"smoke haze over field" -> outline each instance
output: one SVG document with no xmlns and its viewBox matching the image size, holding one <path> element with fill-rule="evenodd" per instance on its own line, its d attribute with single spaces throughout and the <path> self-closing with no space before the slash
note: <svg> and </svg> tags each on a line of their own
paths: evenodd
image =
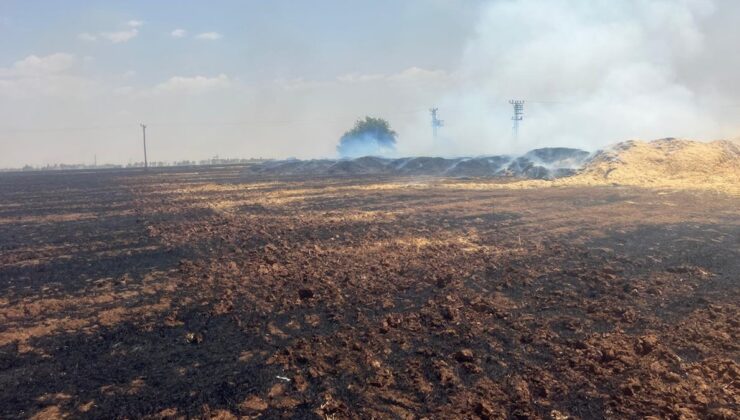
<svg viewBox="0 0 740 420">
<path fill-rule="evenodd" d="M 732 122 L 739 114 L 728 107 L 740 102 L 735 92 L 726 91 L 712 73 L 729 64 L 737 70 L 737 62 L 728 64 L 728 54 L 710 54 L 710 45 L 730 41 L 728 33 L 712 34 L 708 29 L 713 13 L 728 13 L 740 18 L 737 6 L 704 0 L 664 1 L 622 1 L 521 0 L 493 2 L 484 7 L 474 34 L 467 44 L 461 64 L 455 74 L 457 89 L 444 95 L 439 105 L 451 123 L 445 131 L 456 153 L 488 153 L 494 148 L 500 152 L 523 151 L 536 147 L 555 145 L 593 149 L 623 139 L 674 136 L 709 138 L 737 135 Z M 507 98 L 526 99 L 525 116 L 517 143 L 508 141 L 511 122 L 497 116 L 512 114 Z M 724 30 L 737 34 L 728 24 Z"/>
<path fill-rule="evenodd" d="M 147 123 L 151 160 L 202 159 L 212 157 L 334 157 L 338 139 L 359 118 L 370 115 L 387 119 L 398 134 L 395 155 L 446 155 L 515 154 L 539 147 L 562 146 L 592 150 L 628 138 L 690 137 L 704 139 L 740 137 L 740 55 L 738 51 L 740 3 L 733 0 L 465 0 L 424 0 L 356 2 L 333 0 L 293 3 L 256 1 L 186 2 L 176 9 L 165 2 L 72 2 L 40 8 L 24 1 L 8 0 L 0 9 L 0 37 L 9 40 L 0 50 L 0 168 L 64 162 L 125 162 L 142 160 L 139 122 Z M 511 139 L 511 99 L 527 100 L 518 140 Z M 437 139 L 432 138 L 428 110 L 435 105 L 445 123 Z"/>
</svg>

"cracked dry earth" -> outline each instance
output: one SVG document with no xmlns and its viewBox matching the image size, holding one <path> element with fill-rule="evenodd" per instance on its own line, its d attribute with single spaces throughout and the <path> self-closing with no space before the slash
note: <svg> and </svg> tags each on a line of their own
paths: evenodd
<svg viewBox="0 0 740 420">
<path fill-rule="evenodd" d="M 0 412 L 2 418 L 419 418 L 439 419 L 462 418 L 737 418 L 740 401 L 740 317 L 740 198 L 721 194 L 605 187 L 515 189 L 499 183 L 483 189 L 475 180 L 413 179 L 247 179 L 234 167 L 191 170 L 41 174 L 7 174 L 0 177 Z"/>
</svg>

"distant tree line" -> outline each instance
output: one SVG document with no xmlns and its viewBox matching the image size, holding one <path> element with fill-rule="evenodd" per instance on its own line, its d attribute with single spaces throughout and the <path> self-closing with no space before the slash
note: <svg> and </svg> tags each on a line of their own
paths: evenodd
<svg viewBox="0 0 740 420">
<path fill-rule="evenodd" d="M 66 170 L 114 169 L 133 168 L 144 168 L 144 161 L 139 162 L 130 162 L 126 164 L 100 164 L 96 165 L 86 164 L 49 164 L 41 166 L 24 165 L 22 168 L 0 168 L 0 172 L 25 171 Z M 160 167 L 204 166 L 209 165 L 250 164 L 263 161 L 263 159 L 216 158 L 197 160 L 185 160 L 169 162 L 167 161 L 159 161 L 149 162 L 148 166 L 153 168 Z"/>
</svg>

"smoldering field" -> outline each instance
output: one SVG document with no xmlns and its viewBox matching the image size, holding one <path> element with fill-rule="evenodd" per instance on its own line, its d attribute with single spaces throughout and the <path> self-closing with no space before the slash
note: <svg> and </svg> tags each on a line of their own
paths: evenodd
<svg viewBox="0 0 740 420">
<path fill-rule="evenodd" d="M 31 121 L 36 127 L 18 132 L 1 158 L 8 165 L 28 159 L 77 159 L 81 150 L 104 150 L 101 161 L 140 156 L 139 144 L 126 130 L 105 135 L 58 129 L 53 142 L 44 129 L 83 117 L 112 126 L 129 125 L 136 114 L 151 118 L 151 153 L 177 160 L 223 153 L 250 156 L 331 157 L 348 118 L 369 114 L 388 118 L 399 133 L 397 148 L 382 158 L 271 161 L 258 166 L 51 173 L 9 173 L 0 175 L 0 413 L 2 418 L 452 418 L 736 418 L 740 397 L 740 312 L 740 150 L 735 143 L 665 139 L 650 143 L 631 141 L 597 153 L 605 145 L 633 138 L 734 138 L 738 132 L 737 4 L 727 0 L 517 1 L 483 3 L 462 51 L 439 64 L 404 62 L 354 73 L 249 83 L 223 73 L 214 79 L 173 77 L 171 81 L 218 81 L 211 91 L 177 92 L 154 85 L 127 86 L 88 78 L 73 54 L 30 55 L 0 70 L 1 109 L 8 121 Z M 518 139 L 512 140 L 509 98 L 527 101 Z M 432 141 L 426 107 L 436 105 L 446 123 Z M 543 150 L 572 152 L 568 165 L 554 165 Z M 309 131 L 301 122 L 319 120 Z"/>
<path fill-rule="evenodd" d="M 639 417 L 734 418 L 740 396 L 739 336 L 740 204 L 737 196 L 707 191 L 655 190 L 632 187 L 577 186 L 525 188 L 509 181 L 379 176 L 272 180 L 244 177 L 242 168 L 204 168 L 193 170 L 2 175 L 0 188 L 0 418 L 67 417 L 73 418 L 170 417 L 426 418 L 632 418 Z"/>
</svg>

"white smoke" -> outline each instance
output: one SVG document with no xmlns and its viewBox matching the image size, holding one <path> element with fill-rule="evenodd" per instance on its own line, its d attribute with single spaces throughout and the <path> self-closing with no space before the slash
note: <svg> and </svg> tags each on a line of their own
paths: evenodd
<svg viewBox="0 0 740 420">
<path fill-rule="evenodd" d="M 707 139 L 723 135 L 717 114 L 723 100 L 684 76 L 681 70 L 701 58 L 707 42 L 702 23 L 716 11 L 714 2 L 707 0 L 505 0 L 491 2 L 484 6 L 473 37 L 468 43 L 458 70 L 454 74 L 456 88 L 446 93 L 438 104 L 447 124 L 443 131 L 445 138 L 432 145 L 428 140 L 415 142 L 409 138 L 428 138 L 428 121 L 419 120 L 415 126 L 400 130 L 399 150 L 408 154 L 484 154 L 517 153 L 543 146 L 567 146 L 593 150 L 606 144 L 631 138 L 690 137 Z M 512 108 L 508 99 L 525 99 L 525 115 L 516 141 L 511 134 Z"/>
</svg>

